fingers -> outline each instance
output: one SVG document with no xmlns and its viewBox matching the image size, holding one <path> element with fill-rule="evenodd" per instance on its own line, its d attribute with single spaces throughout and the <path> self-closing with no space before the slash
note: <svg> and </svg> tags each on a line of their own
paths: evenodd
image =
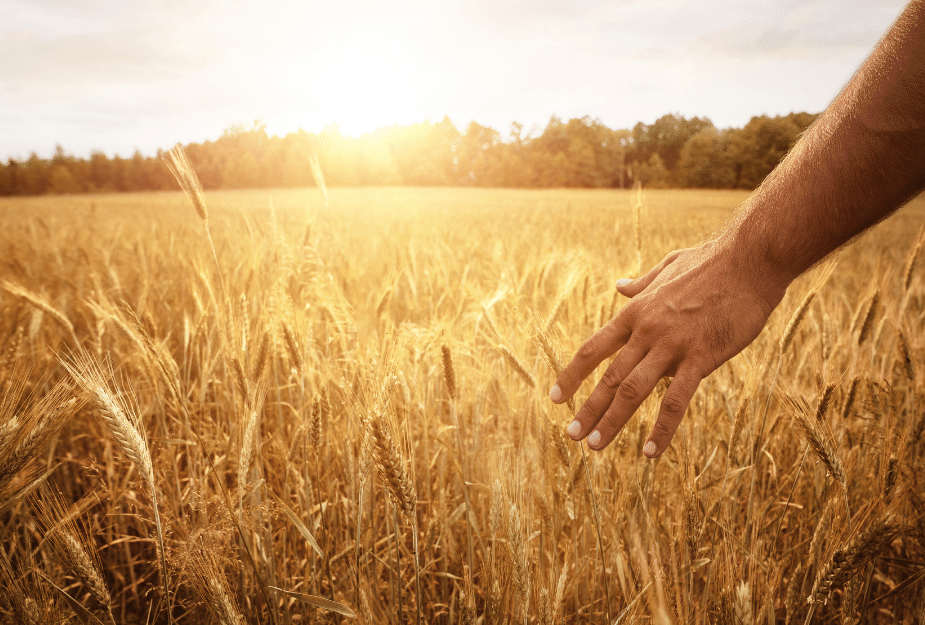
<svg viewBox="0 0 925 625">
<path fill-rule="evenodd" d="M 567 366 L 562 371 L 550 392 L 550 398 L 555 403 L 563 403 L 576 392 L 584 379 L 604 360 L 622 348 L 630 337 L 630 317 L 632 313 L 625 307 L 619 314 L 584 343 Z"/>
<path fill-rule="evenodd" d="M 630 341 L 628 345 L 623 348 L 604 373 L 597 385 L 585 403 L 576 414 L 575 421 L 569 426 L 568 435 L 575 440 L 580 440 L 590 433 L 615 401 L 615 397 L 624 380 L 640 365 L 647 352 L 638 342 Z M 635 384 L 635 378 L 630 383 Z"/>
<path fill-rule="evenodd" d="M 657 265 L 644 275 L 634 280 L 628 279 L 622 279 L 616 282 L 617 290 L 623 295 L 630 298 L 634 297 L 647 288 L 656 277 L 670 264 L 675 261 L 684 250 L 676 250 L 671 252 Z"/>
<path fill-rule="evenodd" d="M 612 400 L 595 428 L 588 436 L 587 443 L 592 449 L 599 450 L 610 444 L 643 402 L 651 393 L 662 376 L 669 372 L 674 358 L 669 353 L 651 351 L 612 389 L 608 391 Z M 602 379 L 599 388 L 604 385 L 606 379 Z"/>
<path fill-rule="evenodd" d="M 662 454 L 669 444 L 682 419 L 686 410 L 698 387 L 702 377 L 694 368 L 679 369 L 663 399 L 656 422 L 643 448 L 643 453 L 650 458 L 655 458 Z"/>
</svg>

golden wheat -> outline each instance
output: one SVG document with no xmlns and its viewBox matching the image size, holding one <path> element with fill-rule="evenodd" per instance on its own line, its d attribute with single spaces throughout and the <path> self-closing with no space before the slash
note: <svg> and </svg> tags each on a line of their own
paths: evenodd
<svg viewBox="0 0 925 625">
<path fill-rule="evenodd" d="M 754 344 L 703 381 L 671 446 L 658 461 L 638 454 L 659 411 L 660 386 L 608 448 L 597 453 L 567 439 L 564 429 L 603 371 L 592 372 L 567 407 L 550 404 L 544 390 L 561 372 L 565 359 L 626 302 L 612 287 L 614 279 L 641 271 L 640 258 L 659 258 L 714 231 L 746 194 L 666 191 L 622 192 L 327 188 L 318 167 L 318 190 L 190 193 L 68 198 L 66 211 L 47 198 L 0 200 L 9 215 L 0 242 L 6 252 L 0 295 L 0 533 L 0 624 L 107 620 L 105 585 L 115 622 L 317 623 L 357 616 L 364 622 L 583 623 L 789 621 L 885 623 L 920 612 L 915 562 L 925 561 L 925 532 L 916 478 L 922 471 L 921 321 L 925 316 L 919 257 L 924 202 L 913 204 L 797 283 Z M 53 475 L 78 529 L 48 531 L 37 521 L 45 486 Z M 551 234 L 545 213 L 571 203 Z M 630 245 L 615 244 L 613 233 L 631 233 Z M 825 472 L 843 480 L 834 493 Z"/>
</svg>

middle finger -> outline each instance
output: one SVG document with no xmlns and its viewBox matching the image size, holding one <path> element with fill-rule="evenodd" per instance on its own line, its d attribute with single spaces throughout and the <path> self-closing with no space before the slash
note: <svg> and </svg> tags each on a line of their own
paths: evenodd
<svg viewBox="0 0 925 625">
<path fill-rule="evenodd" d="M 625 378 L 646 355 L 647 347 L 631 339 L 620 351 L 607 368 L 593 391 L 576 415 L 575 419 L 568 429 L 569 436 L 575 440 L 581 440 L 595 427 L 613 401 L 618 388 Z"/>
</svg>

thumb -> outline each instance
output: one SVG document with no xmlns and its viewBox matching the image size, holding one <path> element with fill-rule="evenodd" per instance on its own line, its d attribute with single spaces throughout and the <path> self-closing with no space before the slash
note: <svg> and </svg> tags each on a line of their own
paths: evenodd
<svg viewBox="0 0 925 625">
<path fill-rule="evenodd" d="M 638 278 L 634 279 L 621 279 L 616 282 L 617 290 L 623 295 L 630 298 L 634 297 L 647 288 L 664 269 L 666 267 L 677 259 L 684 250 L 676 250 L 669 253 L 659 264 L 652 268 L 649 272 Z"/>
</svg>

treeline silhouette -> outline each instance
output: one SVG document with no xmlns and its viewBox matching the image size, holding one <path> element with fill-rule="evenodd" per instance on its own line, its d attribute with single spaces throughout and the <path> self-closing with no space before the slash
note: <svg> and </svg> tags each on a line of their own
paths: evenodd
<svg viewBox="0 0 925 625">
<path fill-rule="evenodd" d="M 342 136 L 336 124 L 315 135 L 301 130 L 282 137 L 268 136 L 262 123 L 228 128 L 218 140 L 185 145 L 187 154 L 205 189 L 313 186 L 310 159 L 316 154 L 328 186 L 400 185 L 445 186 L 625 188 L 639 181 L 646 187 L 756 188 L 817 116 L 807 113 L 794 113 L 782 117 L 755 116 L 742 128 L 717 129 L 707 118 L 664 115 L 652 124 L 637 123 L 632 129 L 614 130 L 589 117 L 565 121 L 553 116 L 541 134 L 524 137 L 523 126 L 514 122 L 507 136 L 474 122 L 461 133 L 447 117 L 442 122 L 385 127 L 357 138 Z M 135 153 L 130 159 L 94 152 L 88 160 L 68 155 L 59 145 L 51 159 L 42 159 L 33 153 L 26 161 L 9 160 L 0 166 L 0 195 L 23 195 L 160 190 L 172 190 L 177 186 L 161 159 Z"/>
</svg>

